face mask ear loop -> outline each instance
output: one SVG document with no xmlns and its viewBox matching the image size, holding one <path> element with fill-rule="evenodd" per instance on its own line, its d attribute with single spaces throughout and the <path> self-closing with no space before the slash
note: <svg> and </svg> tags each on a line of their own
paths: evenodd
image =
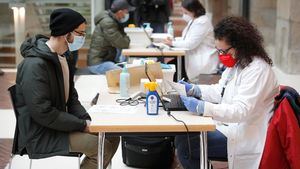
<svg viewBox="0 0 300 169">
<path fill-rule="evenodd" d="M 67 43 L 69 44 L 70 42 L 68 40 L 68 36 L 71 36 L 72 34 L 70 31 L 68 34 L 64 36 Z"/>
</svg>

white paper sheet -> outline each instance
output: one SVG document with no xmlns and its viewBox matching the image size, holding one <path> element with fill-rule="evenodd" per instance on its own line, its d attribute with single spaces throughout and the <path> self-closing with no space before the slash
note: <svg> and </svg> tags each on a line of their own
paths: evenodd
<svg viewBox="0 0 300 169">
<path fill-rule="evenodd" d="M 190 49 L 185 48 L 173 47 L 171 48 L 170 49 L 170 50 L 177 51 L 186 51 Z"/>
<path fill-rule="evenodd" d="M 95 105 L 91 107 L 88 111 L 88 113 L 105 113 L 122 114 L 133 114 L 135 113 L 137 109 L 136 106 L 128 106 L 112 105 Z"/>
<path fill-rule="evenodd" d="M 167 81 L 167 82 L 172 88 L 172 89 L 176 90 L 179 94 L 180 95 L 186 96 L 185 85 L 183 84 L 178 83 L 170 81 Z"/>
</svg>

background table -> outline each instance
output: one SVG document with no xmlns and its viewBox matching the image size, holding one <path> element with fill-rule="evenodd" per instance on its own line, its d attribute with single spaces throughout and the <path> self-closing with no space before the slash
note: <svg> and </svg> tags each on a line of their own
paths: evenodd
<svg viewBox="0 0 300 169">
<path fill-rule="evenodd" d="M 152 57 L 176 57 L 177 59 L 177 80 L 179 80 L 181 79 L 182 69 L 181 71 L 182 65 L 182 61 L 181 57 L 185 55 L 185 51 L 183 50 L 173 50 L 165 49 L 161 50 L 156 48 L 130 48 L 128 49 L 123 49 L 122 51 L 122 55 L 129 57 L 137 57 L 141 56 Z"/>
</svg>

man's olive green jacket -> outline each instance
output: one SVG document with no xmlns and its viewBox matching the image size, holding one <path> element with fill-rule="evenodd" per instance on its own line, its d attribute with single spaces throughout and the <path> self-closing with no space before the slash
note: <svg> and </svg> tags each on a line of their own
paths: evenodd
<svg viewBox="0 0 300 169">
<path fill-rule="evenodd" d="M 106 61 L 110 61 L 115 62 L 115 58 L 117 53 L 117 48 L 122 49 L 129 48 L 130 39 L 129 38 L 124 31 L 122 26 L 121 25 L 114 16 L 114 14 L 110 11 L 104 11 L 104 12 L 97 15 L 94 20 L 95 22 L 95 29 L 92 36 L 90 47 L 88 54 L 88 66 L 95 65 L 102 63 Z"/>
</svg>

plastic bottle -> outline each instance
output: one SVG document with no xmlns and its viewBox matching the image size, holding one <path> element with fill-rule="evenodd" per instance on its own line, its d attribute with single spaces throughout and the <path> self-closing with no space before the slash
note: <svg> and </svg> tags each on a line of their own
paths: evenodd
<svg viewBox="0 0 300 169">
<path fill-rule="evenodd" d="M 150 115 L 158 115 L 158 111 L 159 99 L 158 92 L 157 94 L 156 88 L 158 84 L 155 82 L 144 83 L 145 88 L 149 89 L 148 90 L 146 97 L 146 106 L 147 114 Z"/>
<path fill-rule="evenodd" d="M 150 37 L 151 35 L 153 31 L 154 30 L 150 27 L 150 23 L 144 23 L 143 25 L 145 28 L 146 33 L 147 32 Z"/>
<path fill-rule="evenodd" d="M 120 96 L 123 97 L 127 97 L 129 96 L 130 82 L 130 74 L 128 72 L 126 65 L 124 65 L 124 66 L 121 73 L 120 74 Z"/>
<path fill-rule="evenodd" d="M 170 38 L 174 38 L 174 31 L 172 22 L 170 22 L 172 21 L 168 22 L 168 24 L 167 33 L 172 37 Z"/>
</svg>

